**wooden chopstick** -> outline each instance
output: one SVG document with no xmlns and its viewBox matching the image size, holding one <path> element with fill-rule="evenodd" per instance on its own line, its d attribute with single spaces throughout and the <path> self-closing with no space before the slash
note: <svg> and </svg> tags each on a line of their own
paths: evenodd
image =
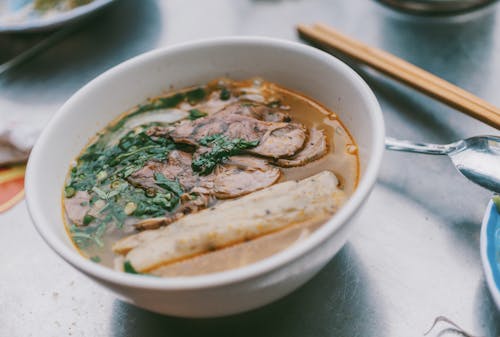
<svg viewBox="0 0 500 337">
<path fill-rule="evenodd" d="M 359 62 L 363 63 L 434 98 L 454 108 L 494 127 L 500 130 L 500 109 L 464 90 L 420 68 L 385 51 L 371 47 L 344 35 L 324 24 L 316 24 L 312 26 L 298 25 L 298 31 L 301 37 L 318 45 L 325 48 L 332 48 Z"/>
</svg>

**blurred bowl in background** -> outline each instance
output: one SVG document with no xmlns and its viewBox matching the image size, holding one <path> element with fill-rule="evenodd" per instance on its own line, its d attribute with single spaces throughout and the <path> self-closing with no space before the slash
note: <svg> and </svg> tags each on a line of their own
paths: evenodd
<svg viewBox="0 0 500 337">
<path fill-rule="evenodd" d="M 488 206 L 482 223 L 481 234 L 481 257 L 487 284 L 498 310 L 500 310 L 500 209 L 497 209 L 492 199 Z"/>
<path fill-rule="evenodd" d="M 34 8 L 35 1 L 17 0 L 6 0 L 0 2 L 0 33 L 40 32 L 55 29 L 63 25 L 76 22 L 103 8 L 117 0 L 94 0 L 86 4 L 78 6 L 68 10 L 49 10 L 39 11 Z M 51 3 L 55 1 L 47 1 Z"/>
<path fill-rule="evenodd" d="M 434 15 L 449 14 L 453 14 L 476 9 L 496 2 L 496 0 L 376 0 L 395 9 L 416 14 Z"/>
</svg>

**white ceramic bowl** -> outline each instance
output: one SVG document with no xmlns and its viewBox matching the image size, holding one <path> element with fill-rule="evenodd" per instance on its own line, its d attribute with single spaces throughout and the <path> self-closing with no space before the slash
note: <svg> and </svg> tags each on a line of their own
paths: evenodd
<svg viewBox="0 0 500 337">
<path fill-rule="evenodd" d="M 302 44 L 261 37 L 228 37 L 192 42 L 149 52 L 125 62 L 106 72 L 82 88 L 68 100 L 47 125 L 32 152 L 27 169 L 26 188 L 29 211 L 38 231 L 52 249 L 71 265 L 130 303 L 159 313 L 188 317 L 209 317 L 233 314 L 262 306 L 288 294 L 313 277 L 336 253 L 344 244 L 353 224 L 353 219 L 366 201 L 375 182 L 381 161 L 384 144 L 384 127 L 382 114 L 375 96 L 363 80 L 345 64 L 324 52 Z M 65 231 L 61 215 L 61 192 L 70 161 L 74 159 L 92 136 L 117 116 L 142 101 L 165 90 L 200 84 L 221 76 L 242 79 L 259 76 L 310 96 L 321 102 L 338 114 L 358 143 L 361 167 L 361 179 L 356 191 L 336 215 L 308 238 L 269 258 L 239 269 L 196 277 L 156 278 L 121 273 L 84 259 L 73 247 Z"/>
</svg>

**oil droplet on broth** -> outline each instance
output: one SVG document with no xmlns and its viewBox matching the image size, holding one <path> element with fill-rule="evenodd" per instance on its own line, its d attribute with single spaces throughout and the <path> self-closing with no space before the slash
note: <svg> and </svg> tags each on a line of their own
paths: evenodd
<svg viewBox="0 0 500 337">
<path fill-rule="evenodd" d="M 356 145 L 352 144 L 347 144 L 346 147 L 346 151 L 348 154 L 355 155 L 358 153 L 358 147 Z"/>
</svg>

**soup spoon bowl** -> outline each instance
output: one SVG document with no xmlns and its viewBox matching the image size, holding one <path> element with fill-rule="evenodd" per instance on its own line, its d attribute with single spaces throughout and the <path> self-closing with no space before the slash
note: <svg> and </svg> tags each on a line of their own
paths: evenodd
<svg viewBox="0 0 500 337">
<path fill-rule="evenodd" d="M 500 193 L 500 137 L 496 136 L 476 136 L 447 144 L 441 145 L 437 144 L 419 143 L 387 137 L 386 140 L 386 149 L 391 150 L 418 153 L 449 156 L 455 166 L 460 173 L 473 182 L 494 192 Z"/>
</svg>

